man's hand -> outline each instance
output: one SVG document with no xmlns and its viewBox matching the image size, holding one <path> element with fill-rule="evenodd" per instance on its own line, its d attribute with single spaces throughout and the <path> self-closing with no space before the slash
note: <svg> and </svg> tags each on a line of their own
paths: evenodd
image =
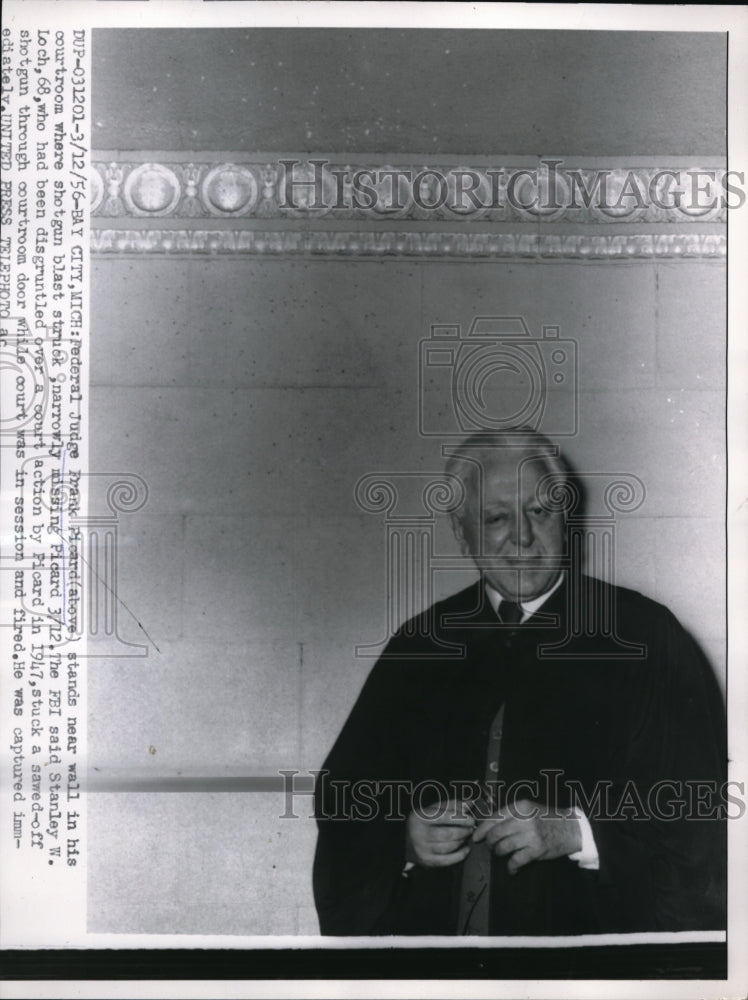
<svg viewBox="0 0 748 1000">
<path fill-rule="evenodd" d="M 425 810 L 411 812 L 406 825 L 406 860 L 425 867 L 446 867 L 463 861 L 469 853 L 470 845 L 466 843 L 475 829 L 475 820 L 470 814 L 467 804 L 457 800 L 450 800 L 434 806 L 431 816 Z"/>
<path fill-rule="evenodd" d="M 508 856 L 507 869 L 512 875 L 529 862 L 563 857 L 581 850 L 582 840 L 579 821 L 567 810 L 554 809 L 549 811 L 545 805 L 527 800 L 519 800 L 479 824 L 472 837 L 474 844 L 484 840 L 497 856 Z"/>
</svg>

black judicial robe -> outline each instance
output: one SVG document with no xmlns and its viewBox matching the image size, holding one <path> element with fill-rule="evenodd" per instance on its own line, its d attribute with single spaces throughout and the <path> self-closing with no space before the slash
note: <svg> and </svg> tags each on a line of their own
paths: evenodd
<svg viewBox="0 0 748 1000">
<path fill-rule="evenodd" d="M 714 676 L 702 653 L 667 608 L 637 593 L 585 577 L 573 605 L 564 583 L 525 624 L 508 627 L 498 623 L 480 582 L 433 606 L 396 632 L 371 672 L 323 768 L 328 772 L 317 784 L 316 805 L 319 834 L 314 866 L 314 893 L 323 935 L 455 934 L 462 864 L 438 869 L 415 867 L 405 879 L 405 819 L 412 805 L 410 791 L 420 785 L 421 805 L 461 782 L 483 782 L 489 728 L 501 704 L 505 704 L 500 777 L 507 788 L 519 780 L 538 781 L 539 799 L 561 807 L 570 804 L 570 788 L 582 789 L 599 857 L 599 871 L 584 870 L 568 858 L 532 862 L 510 877 L 504 859 L 492 858 L 490 934 L 561 934 L 719 929 L 726 927 L 726 831 L 719 794 L 725 780 L 726 758 L 723 703 Z M 593 626 L 578 617 L 582 606 L 598 609 Z M 348 782 L 365 782 L 354 797 L 340 793 Z M 600 608 L 614 609 L 614 630 Z M 535 798 L 525 787 L 511 797 Z M 455 658 L 445 644 L 463 650 Z M 573 615 L 577 629 L 567 629 Z"/>
</svg>

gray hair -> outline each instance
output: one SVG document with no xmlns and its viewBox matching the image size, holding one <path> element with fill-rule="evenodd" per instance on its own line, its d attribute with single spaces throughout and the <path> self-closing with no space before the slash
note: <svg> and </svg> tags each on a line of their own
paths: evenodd
<svg viewBox="0 0 748 1000">
<path fill-rule="evenodd" d="M 565 512 L 581 505 L 582 498 L 579 485 L 575 480 L 573 469 L 556 444 L 543 434 L 528 427 L 520 427 L 497 431 L 481 431 L 473 433 L 456 446 L 447 459 L 444 472 L 448 479 L 456 478 L 463 490 L 453 490 L 458 496 L 450 513 L 462 520 L 464 513 L 464 508 L 476 491 L 476 473 L 484 469 L 487 456 L 494 455 L 501 449 L 516 454 L 518 467 L 522 460 L 540 459 L 544 462 L 550 481 L 549 490 L 552 509 Z"/>
</svg>

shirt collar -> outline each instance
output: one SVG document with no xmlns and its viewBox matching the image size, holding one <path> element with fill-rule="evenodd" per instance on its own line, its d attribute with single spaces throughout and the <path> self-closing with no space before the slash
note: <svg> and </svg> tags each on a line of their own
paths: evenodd
<svg viewBox="0 0 748 1000">
<path fill-rule="evenodd" d="M 547 591 L 543 594 L 530 600 L 525 600 L 518 603 L 523 612 L 522 622 L 525 621 L 535 613 L 558 588 L 564 580 L 564 574 L 560 573 L 554 585 Z M 503 599 L 501 595 L 487 582 L 485 584 L 485 590 L 492 607 L 497 614 L 500 605 Z"/>
</svg>

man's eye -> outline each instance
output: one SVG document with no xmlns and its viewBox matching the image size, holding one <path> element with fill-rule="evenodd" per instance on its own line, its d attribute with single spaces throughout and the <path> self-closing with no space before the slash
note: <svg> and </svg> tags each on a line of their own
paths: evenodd
<svg viewBox="0 0 748 1000">
<path fill-rule="evenodd" d="M 528 511 L 535 517 L 544 517 L 548 515 L 549 511 L 545 508 L 541 506 L 535 506 Z"/>
<path fill-rule="evenodd" d="M 506 520 L 506 514 L 494 514 L 490 515 L 486 518 L 486 524 L 493 524 L 500 523 Z"/>
</svg>

